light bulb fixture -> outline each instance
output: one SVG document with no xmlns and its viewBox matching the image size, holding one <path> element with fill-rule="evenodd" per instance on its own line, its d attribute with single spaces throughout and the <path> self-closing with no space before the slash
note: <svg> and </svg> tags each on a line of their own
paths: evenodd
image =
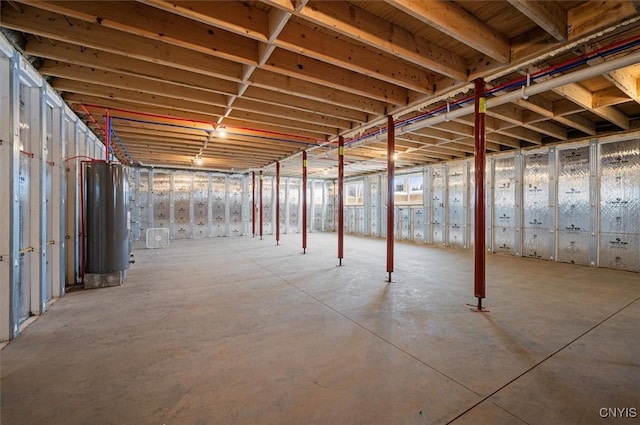
<svg viewBox="0 0 640 425">
<path fill-rule="evenodd" d="M 398 155 L 399 156 L 397 152 L 396 151 L 393 155 L 393 159 L 394 161 L 398 159 Z"/>
<path fill-rule="evenodd" d="M 219 137 L 225 137 L 226 135 L 226 127 L 222 125 L 218 125 L 216 129 Z"/>
<path fill-rule="evenodd" d="M 198 165 L 202 165 L 202 157 L 200 155 L 196 155 L 195 160 L 195 164 Z"/>
</svg>

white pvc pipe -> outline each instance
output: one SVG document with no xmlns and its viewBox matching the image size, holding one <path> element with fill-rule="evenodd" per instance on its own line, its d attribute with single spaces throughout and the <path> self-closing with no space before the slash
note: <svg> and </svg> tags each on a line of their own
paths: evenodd
<svg viewBox="0 0 640 425">
<path fill-rule="evenodd" d="M 640 63 L 640 51 L 637 51 L 620 58 L 615 59 L 568 74 L 558 77 L 527 87 L 523 90 L 515 90 L 504 95 L 487 99 L 487 109 L 515 101 L 522 98 L 542 93 L 568 84 L 573 83 L 597 76 L 622 68 Z M 435 116 L 400 127 L 396 130 L 398 134 L 416 131 L 425 127 L 432 126 L 453 119 L 462 117 L 474 113 L 474 105 L 469 105 L 464 107 L 456 109 L 446 114 L 442 114 Z"/>
</svg>

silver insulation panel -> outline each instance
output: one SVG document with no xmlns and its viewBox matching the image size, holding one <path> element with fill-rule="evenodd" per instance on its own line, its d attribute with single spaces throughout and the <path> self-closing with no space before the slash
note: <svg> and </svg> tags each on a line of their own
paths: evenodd
<svg viewBox="0 0 640 425">
<path fill-rule="evenodd" d="M 425 226 L 424 207 L 413 207 L 410 209 L 411 225 L 412 232 L 411 237 L 411 241 L 425 243 Z"/>
<path fill-rule="evenodd" d="M 211 183 L 211 232 L 212 236 L 218 237 L 227 236 L 226 207 L 226 178 L 221 176 L 213 176 Z"/>
<path fill-rule="evenodd" d="M 18 204 L 19 248 L 23 249 L 30 246 L 31 239 L 30 235 L 31 205 L 31 186 L 38 183 L 31 181 L 31 165 L 32 157 L 21 152 L 19 156 L 18 187 Z M 19 257 L 18 301 L 19 307 L 19 314 L 18 321 L 21 323 L 29 317 L 31 309 L 31 289 L 30 282 L 36 280 L 31 278 L 31 269 L 32 253 L 27 252 Z M 20 88 L 20 124 L 20 138 L 21 150 L 31 151 L 31 139 L 29 123 L 30 96 L 28 94 L 29 89 L 21 83 Z"/>
<path fill-rule="evenodd" d="M 147 229 L 153 227 L 153 210 L 151 202 L 152 194 L 151 188 L 149 184 L 150 174 L 146 169 L 140 169 L 138 175 L 138 204 L 140 220 L 139 226 L 140 230 L 140 236 L 145 235 Z"/>
<path fill-rule="evenodd" d="M 209 175 L 205 174 L 194 174 L 193 179 L 193 205 L 194 237 L 199 238 L 210 236 L 209 219 Z"/>
<path fill-rule="evenodd" d="M 549 259 L 550 255 L 549 249 L 550 243 L 549 220 L 549 184 L 550 180 L 549 155 L 547 151 L 543 153 L 532 153 L 524 155 L 523 160 L 523 229 L 523 256 L 540 259 Z"/>
<path fill-rule="evenodd" d="M 281 233 L 286 233 L 287 227 L 288 206 L 287 201 L 287 194 L 288 190 L 287 188 L 288 178 L 280 178 L 279 191 L 279 224 Z M 274 176 L 274 186 L 276 180 Z M 274 194 L 275 192 L 275 186 L 274 188 Z M 274 218 L 275 216 L 275 210 L 274 212 Z"/>
<path fill-rule="evenodd" d="M 169 228 L 171 214 L 170 213 L 170 191 L 171 189 L 170 176 L 169 172 L 154 171 L 152 175 L 152 183 L 153 187 L 152 194 L 153 224 L 153 228 Z"/>
<path fill-rule="evenodd" d="M 371 236 L 380 236 L 380 218 L 379 214 L 380 208 L 379 186 L 377 181 L 369 182 L 369 186 L 370 212 L 370 232 Z"/>
<path fill-rule="evenodd" d="M 139 169 L 130 169 L 128 174 L 129 178 L 130 196 L 129 201 L 130 217 L 130 241 L 140 241 L 140 217 L 139 194 Z"/>
<path fill-rule="evenodd" d="M 323 231 L 323 219 L 324 197 L 324 183 L 321 181 L 312 181 L 312 209 L 313 213 L 312 228 L 313 231 Z"/>
<path fill-rule="evenodd" d="M 174 234 L 176 239 L 187 239 L 192 238 L 193 234 L 191 215 L 191 200 L 193 176 L 190 172 L 173 172 L 173 188 L 172 193 L 174 217 L 173 218 Z"/>
<path fill-rule="evenodd" d="M 519 251 L 516 245 L 516 166 L 514 157 L 503 157 L 501 158 L 496 158 L 493 163 L 493 195 L 493 215 L 494 235 L 492 247 L 494 253 L 515 254 Z"/>
<path fill-rule="evenodd" d="M 228 204 L 229 228 L 229 236 L 240 236 L 243 234 L 242 227 L 242 220 L 243 182 L 241 177 L 230 177 L 228 180 L 228 196 L 227 200 Z"/>
<path fill-rule="evenodd" d="M 336 194 L 337 196 L 336 187 L 336 183 L 328 181 L 324 183 L 324 188 L 325 214 L 324 231 L 336 231 Z"/>
<path fill-rule="evenodd" d="M 396 216 L 396 239 L 401 240 L 407 241 L 411 239 L 411 216 L 409 207 L 400 207 L 396 209 L 395 218 Z"/>
<path fill-rule="evenodd" d="M 275 188 L 274 185 L 274 178 L 268 176 L 264 176 L 263 179 L 263 234 L 275 234 L 274 230 L 273 223 L 275 219 L 275 214 L 273 206 L 275 202 L 274 195 Z M 259 204 L 259 198 L 258 201 Z"/>
<path fill-rule="evenodd" d="M 640 140 L 635 140 L 620 142 L 609 143 L 600 145 L 600 227 L 599 250 L 599 266 L 604 267 L 636 271 L 640 271 L 640 184 Z"/>
<path fill-rule="evenodd" d="M 300 202 L 301 196 L 301 180 L 297 178 L 288 178 L 287 203 L 287 219 L 288 223 L 287 233 L 296 233 L 300 232 L 301 221 L 300 216 L 301 206 Z"/>
<path fill-rule="evenodd" d="M 460 162 L 456 162 L 447 166 L 447 185 L 448 189 L 447 202 L 447 209 L 448 213 L 447 222 L 448 227 L 447 244 L 451 246 L 462 248 L 466 246 L 466 226 L 467 222 L 466 209 L 466 180 L 464 163 Z"/>
<path fill-rule="evenodd" d="M 431 184 L 432 224 L 432 235 L 431 239 L 433 244 L 445 244 L 446 222 L 446 217 L 445 198 L 446 194 L 445 177 L 445 171 L 444 166 L 433 166 L 431 169 Z"/>
<path fill-rule="evenodd" d="M 590 264 L 590 179 L 590 151 L 589 146 L 572 149 L 558 150 L 558 179 L 557 202 L 558 250 L 557 257 L 558 261 L 584 265 Z"/>
</svg>

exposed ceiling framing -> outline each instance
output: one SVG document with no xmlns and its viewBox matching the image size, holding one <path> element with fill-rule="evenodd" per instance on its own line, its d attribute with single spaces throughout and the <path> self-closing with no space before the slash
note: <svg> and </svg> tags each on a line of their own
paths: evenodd
<svg viewBox="0 0 640 425">
<path fill-rule="evenodd" d="M 0 26 L 21 36 L 12 39 L 69 105 L 102 138 L 107 114 L 112 117 L 114 152 L 121 162 L 235 172 L 258 170 L 273 171 L 275 161 L 281 161 L 284 176 L 301 174 L 300 152 L 307 150 L 310 176 L 334 177 L 337 164 L 336 137 L 346 138 L 346 176 L 386 169 L 385 128 L 388 114 L 398 122 L 412 122 L 410 131 L 397 132 L 398 169 L 473 156 L 473 117 L 470 113 L 423 127 L 410 120 L 436 108 L 440 114 L 457 107 L 457 102 L 471 94 L 473 78 L 486 78 L 489 88 L 507 86 L 504 93 L 522 88 L 508 82 L 556 68 L 557 72 L 537 78 L 531 85 L 633 53 L 640 48 L 640 6 L 634 1 L 416 1 L 412 0 L 354 1 L 265 0 L 261 1 L 2 1 Z M 635 64 L 584 79 L 490 108 L 486 120 L 488 152 L 557 143 L 637 128 L 640 116 L 639 65 Z M 562 64 L 589 55 L 569 69 Z"/>
</svg>

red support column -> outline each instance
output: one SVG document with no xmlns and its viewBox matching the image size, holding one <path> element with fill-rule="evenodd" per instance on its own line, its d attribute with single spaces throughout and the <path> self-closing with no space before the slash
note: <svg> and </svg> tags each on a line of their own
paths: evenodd
<svg viewBox="0 0 640 425">
<path fill-rule="evenodd" d="M 475 90 L 475 126 L 474 131 L 475 145 L 474 149 L 475 159 L 475 211 L 474 234 L 475 241 L 474 264 L 474 293 L 477 300 L 477 311 L 483 311 L 482 300 L 485 296 L 485 255 L 486 251 L 485 244 L 485 172 L 485 152 L 486 146 L 485 123 L 486 108 L 485 85 L 485 81 L 481 78 L 474 80 Z"/>
<path fill-rule="evenodd" d="M 343 243 L 344 237 L 344 138 L 339 135 L 338 164 L 338 207 L 337 211 L 338 217 L 338 253 L 339 265 L 341 266 L 344 255 L 343 251 L 344 251 Z"/>
<path fill-rule="evenodd" d="M 259 180 L 259 232 L 260 238 L 262 241 L 263 235 L 263 171 L 260 171 Z"/>
<path fill-rule="evenodd" d="M 106 143 L 105 148 L 105 161 L 108 163 L 110 159 L 109 156 L 109 150 L 111 142 L 111 118 L 109 113 L 109 109 L 105 110 L 106 127 L 105 142 Z"/>
<path fill-rule="evenodd" d="M 394 190 L 395 164 L 395 124 L 392 116 L 389 115 L 387 126 L 387 167 L 388 171 L 387 188 L 387 228 L 386 232 L 387 252 L 387 264 L 388 282 L 392 282 L 392 273 L 394 270 Z"/>
<path fill-rule="evenodd" d="M 276 229 L 276 245 L 279 245 L 280 235 L 280 165 L 278 161 L 276 163 L 276 176 L 275 195 L 276 209 L 275 213 Z"/>
<path fill-rule="evenodd" d="M 255 200 L 256 190 L 255 171 L 253 171 L 252 174 L 252 237 L 255 237 L 256 231 L 256 198 Z"/>
<path fill-rule="evenodd" d="M 307 152 L 303 150 L 302 155 L 302 242 L 303 254 L 306 253 L 307 241 Z"/>
</svg>

